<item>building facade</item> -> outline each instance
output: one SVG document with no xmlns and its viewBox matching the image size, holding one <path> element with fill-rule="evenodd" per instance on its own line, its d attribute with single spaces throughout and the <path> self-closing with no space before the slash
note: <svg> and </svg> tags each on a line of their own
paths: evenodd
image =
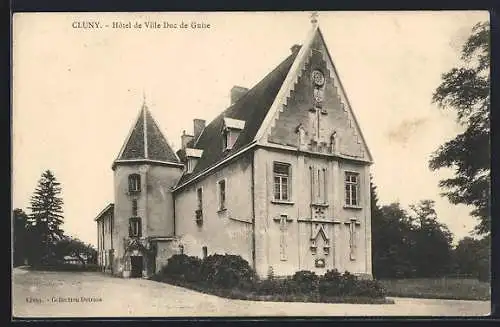
<svg viewBox="0 0 500 327">
<path fill-rule="evenodd" d="M 216 253 L 239 254 L 252 265 L 260 276 L 265 277 L 271 273 L 277 276 L 290 275 L 299 270 L 310 270 L 320 274 L 334 268 L 371 278 L 370 166 L 372 158 L 341 83 L 319 27 L 315 23 L 303 45 L 294 45 L 288 57 L 251 89 L 236 86 L 232 89 L 230 106 L 207 125 L 203 119 L 193 119 L 193 135 L 184 133 L 181 137 L 181 149 L 174 153 L 145 103 L 141 109 L 137 119 L 112 167 L 114 174 L 114 204 L 108 206 L 97 218 L 99 241 L 99 262 L 105 270 L 124 277 L 149 276 L 160 269 L 173 254 L 181 253 L 202 257 Z"/>
</svg>

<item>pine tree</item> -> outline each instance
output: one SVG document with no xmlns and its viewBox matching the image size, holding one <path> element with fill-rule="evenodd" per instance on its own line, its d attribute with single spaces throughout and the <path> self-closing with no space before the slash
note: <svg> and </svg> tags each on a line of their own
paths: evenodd
<svg viewBox="0 0 500 327">
<path fill-rule="evenodd" d="M 63 201 L 60 195 L 62 190 L 60 184 L 50 170 L 46 170 L 42 175 L 31 199 L 31 213 L 29 217 L 29 232 L 32 249 L 31 258 L 33 263 L 44 263 L 51 259 L 53 248 L 57 241 L 61 240 L 64 235 L 61 226 L 63 223 Z"/>
</svg>

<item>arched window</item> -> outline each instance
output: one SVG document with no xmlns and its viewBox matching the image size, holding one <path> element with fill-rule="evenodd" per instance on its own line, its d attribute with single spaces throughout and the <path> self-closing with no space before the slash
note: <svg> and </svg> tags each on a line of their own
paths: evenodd
<svg viewBox="0 0 500 327">
<path fill-rule="evenodd" d="M 128 176 L 129 188 L 129 192 L 140 192 L 141 190 L 141 176 L 138 174 L 132 174 Z"/>
</svg>

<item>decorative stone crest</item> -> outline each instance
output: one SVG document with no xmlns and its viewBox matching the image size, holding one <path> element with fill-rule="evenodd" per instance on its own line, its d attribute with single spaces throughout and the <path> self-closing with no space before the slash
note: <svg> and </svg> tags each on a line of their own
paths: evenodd
<svg viewBox="0 0 500 327">
<path fill-rule="evenodd" d="M 325 220 L 326 218 L 326 210 L 325 206 L 312 204 L 311 207 L 312 207 L 313 217 L 314 220 Z"/>
</svg>

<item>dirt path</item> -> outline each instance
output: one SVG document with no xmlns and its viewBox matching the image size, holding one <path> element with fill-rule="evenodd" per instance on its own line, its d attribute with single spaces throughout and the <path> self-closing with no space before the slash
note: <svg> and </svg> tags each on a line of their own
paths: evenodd
<svg viewBox="0 0 500 327">
<path fill-rule="evenodd" d="M 386 305 L 332 304 L 269 302 L 246 301 L 225 299 L 166 284 L 140 279 L 128 279 L 114 278 L 100 273 L 46 272 L 38 272 L 14 269 L 13 276 L 13 316 L 18 317 L 137 317 L 222 316 L 384 316 L 388 315 L 395 316 L 415 315 L 420 316 L 482 316 L 490 313 L 490 302 L 480 301 L 393 298 L 397 303 Z"/>
</svg>

